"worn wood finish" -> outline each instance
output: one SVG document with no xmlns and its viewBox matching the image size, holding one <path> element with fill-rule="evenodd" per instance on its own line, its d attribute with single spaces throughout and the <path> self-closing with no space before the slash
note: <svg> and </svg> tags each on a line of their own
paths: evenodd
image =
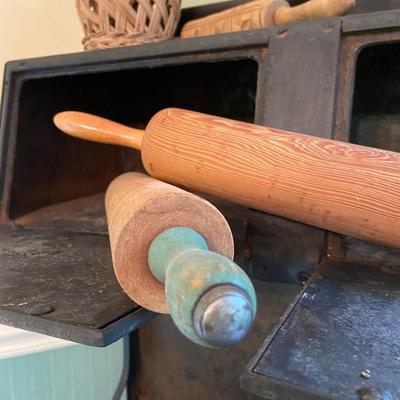
<svg viewBox="0 0 400 400">
<path fill-rule="evenodd" d="M 181 33 L 181 37 L 185 38 L 210 35 L 222 33 L 233 32 L 261 28 L 274 25 L 274 17 L 277 10 L 282 7 L 289 8 L 289 4 L 283 0 L 255 0 L 202 18 L 190 21 L 183 26 Z"/>
<path fill-rule="evenodd" d="M 400 248 L 400 154 L 398 153 L 289 132 L 179 109 L 170 108 L 161 111 L 152 118 L 147 127 L 142 146 L 142 161 L 148 173 L 154 177 L 195 190 L 212 194 L 243 205 L 332 231 L 352 236 L 369 241 Z M 90 125 L 90 119 L 85 122 Z"/>
<path fill-rule="evenodd" d="M 396 247 L 400 247 L 400 154 L 376 149 L 283 131 L 177 109 L 167 109 L 156 114 L 148 125 L 143 145 L 142 157 L 146 170 L 154 177 L 194 189 L 206 192 L 258 209 L 333 231 Z"/>
<path fill-rule="evenodd" d="M 115 145 L 120 145 L 134 148 L 135 149 L 141 149 L 144 132 L 143 130 L 128 127 L 101 117 L 92 118 L 90 121 L 90 125 L 87 124 L 88 118 L 87 119 L 88 114 L 80 112 L 62 112 L 55 115 L 54 120 L 55 125 L 66 133 L 72 136 L 91 141 Z"/>
<path fill-rule="evenodd" d="M 106 209 L 114 269 L 118 280 L 127 295 L 140 305 L 150 310 L 162 313 L 168 312 L 165 300 L 164 286 L 152 274 L 148 265 L 148 250 L 152 241 L 158 234 L 171 227 L 178 226 L 189 227 L 200 233 L 206 239 L 209 249 L 232 259 L 233 255 L 233 238 L 228 224 L 220 212 L 208 202 L 199 197 L 168 184 L 158 181 L 140 173 L 127 173 L 115 179 L 111 184 L 106 193 Z"/>
<path fill-rule="evenodd" d="M 188 38 L 190 37 L 201 36 L 263 28 L 271 26 L 306 20 L 310 20 L 330 17 L 344 15 L 354 6 L 356 0 L 310 0 L 304 3 L 291 8 L 285 0 L 255 0 L 205 17 L 190 21 L 183 26 L 181 33 L 181 37 Z"/>
</svg>

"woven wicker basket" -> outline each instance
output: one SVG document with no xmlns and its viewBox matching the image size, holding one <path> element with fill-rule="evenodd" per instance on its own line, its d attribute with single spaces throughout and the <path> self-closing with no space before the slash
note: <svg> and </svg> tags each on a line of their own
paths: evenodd
<svg viewBox="0 0 400 400">
<path fill-rule="evenodd" d="M 85 50 L 101 49 L 147 43 L 168 39 L 174 35 L 180 15 L 180 0 L 76 0 L 76 5 L 83 27 L 85 34 L 83 41 Z"/>
</svg>

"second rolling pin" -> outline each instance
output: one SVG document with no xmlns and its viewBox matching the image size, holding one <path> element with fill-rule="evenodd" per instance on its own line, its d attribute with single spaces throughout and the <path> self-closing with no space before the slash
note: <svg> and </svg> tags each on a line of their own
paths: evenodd
<svg viewBox="0 0 400 400">
<path fill-rule="evenodd" d="M 56 125 L 63 131 L 73 136 L 97 142 L 123 145 L 141 150 L 143 163 L 147 172 L 153 177 L 194 190 L 211 194 L 250 207 L 325 229 L 365 240 L 400 248 L 400 153 L 383 150 L 275 129 L 180 109 L 168 108 L 157 113 L 150 121 L 144 131 L 131 128 L 88 114 L 73 112 L 60 113 L 55 118 Z"/>
<path fill-rule="evenodd" d="M 256 297 L 253 285 L 243 270 L 233 262 L 233 238 L 228 224 L 223 216 L 212 204 L 201 198 L 169 184 L 152 178 L 145 174 L 130 172 L 122 175 L 113 180 L 107 190 L 105 201 L 114 271 L 119 283 L 127 295 L 138 304 L 153 311 L 170 314 L 178 329 L 187 337 L 194 342 L 204 346 L 221 347 L 233 345 L 243 339 L 250 330 L 256 311 Z"/>
<path fill-rule="evenodd" d="M 262 28 L 293 22 L 323 18 L 342 15 L 346 14 L 354 5 L 355 0 L 310 0 L 304 3 L 291 8 L 285 0 L 254 0 L 238 6 L 201 18 L 187 22 L 183 27 L 181 33 L 181 37 L 186 38 L 198 36 L 202 36 L 239 31 Z"/>
</svg>

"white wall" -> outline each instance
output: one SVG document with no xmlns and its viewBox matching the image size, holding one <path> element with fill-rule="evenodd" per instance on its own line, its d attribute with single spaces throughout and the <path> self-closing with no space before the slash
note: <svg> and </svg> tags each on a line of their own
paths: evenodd
<svg viewBox="0 0 400 400">
<path fill-rule="evenodd" d="M 0 90 L 2 85 L 3 66 L 5 62 L 10 60 L 73 52 L 82 50 L 81 41 L 83 34 L 75 8 L 75 0 L 0 0 Z M 224 0 L 182 0 L 182 7 L 194 6 Z"/>
<path fill-rule="evenodd" d="M 36 0 L 32 1 L 20 0 L 0 0 L 0 63 L 2 67 L 5 62 L 12 59 L 26 58 L 54 54 L 78 51 L 80 50 L 81 28 L 74 6 L 74 0 Z"/>
</svg>

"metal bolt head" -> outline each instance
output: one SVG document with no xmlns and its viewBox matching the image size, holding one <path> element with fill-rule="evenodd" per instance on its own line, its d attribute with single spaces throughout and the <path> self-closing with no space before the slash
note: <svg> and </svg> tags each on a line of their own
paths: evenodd
<svg viewBox="0 0 400 400">
<path fill-rule="evenodd" d="M 361 377 L 365 379 L 369 379 L 371 377 L 371 373 L 370 371 L 366 369 L 367 370 L 362 371 L 360 375 Z"/>
<path fill-rule="evenodd" d="M 220 285 L 212 288 L 203 295 L 198 302 L 193 313 L 193 325 L 197 335 L 211 346 L 216 347 L 225 347 L 233 345 L 244 339 L 248 333 L 252 325 L 255 315 L 255 311 L 252 303 L 249 297 L 245 291 L 233 285 Z"/>
<path fill-rule="evenodd" d="M 53 306 L 50 305 L 36 304 L 27 309 L 27 313 L 31 315 L 38 316 L 48 314 L 54 311 L 55 310 Z"/>
</svg>

